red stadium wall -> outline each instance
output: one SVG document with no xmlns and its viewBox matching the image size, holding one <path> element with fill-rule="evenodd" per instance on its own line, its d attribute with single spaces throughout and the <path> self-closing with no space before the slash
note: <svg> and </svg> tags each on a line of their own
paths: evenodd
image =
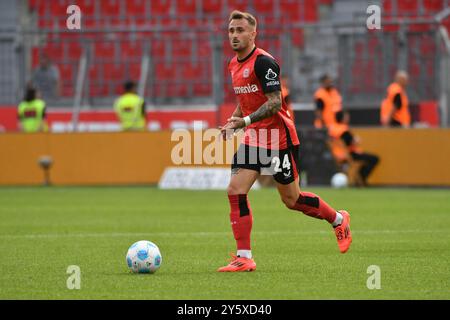
<svg viewBox="0 0 450 320">
<path fill-rule="evenodd" d="M 195 121 L 201 121 L 205 128 L 216 127 L 218 113 L 214 109 L 206 110 L 179 109 L 177 110 L 153 110 L 147 112 L 147 121 L 158 125 L 154 130 L 165 130 L 180 127 L 192 128 Z M 81 131 L 111 131 L 107 125 L 118 125 L 118 120 L 115 114 L 112 110 L 101 111 L 97 110 L 89 110 L 80 112 L 79 120 Z M 47 122 L 52 131 L 69 131 L 66 129 L 70 126 L 72 119 L 72 114 L 70 109 L 63 111 L 51 111 L 47 112 Z M 0 131 L 18 131 L 17 108 L 13 106 L 0 107 Z M 233 109 L 227 115 L 223 112 L 219 113 L 224 120 L 235 110 Z"/>
</svg>

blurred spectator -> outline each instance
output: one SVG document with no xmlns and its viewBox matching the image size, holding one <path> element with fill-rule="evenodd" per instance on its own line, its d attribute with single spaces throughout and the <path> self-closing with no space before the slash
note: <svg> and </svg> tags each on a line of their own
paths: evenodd
<svg viewBox="0 0 450 320">
<path fill-rule="evenodd" d="M 381 105 L 381 110 L 380 117 L 382 126 L 402 127 L 406 128 L 410 126 L 411 120 L 408 97 L 405 90 L 408 82 L 408 74 L 404 71 L 397 71 L 394 82 L 387 88 L 387 95 Z"/>
<path fill-rule="evenodd" d="M 126 131 L 141 130 L 145 130 L 146 126 L 146 116 L 145 103 L 143 99 L 137 95 L 136 90 L 136 84 L 132 81 L 128 81 L 124 83 L 124 94 L 117 99 L 114 106 L 115 111 L 121 123 L 122 130 Z"/>
<path fill-rule="evenodd" d="M 40 57 L 40 64 L 34 71 L 31 82 L 32 82 L 32 86 L 36 88 L 40 93 L 42 97 L 45 101 L 53 101 L 57 99 L 60 95 L 61 89 L 61 85 L 59 69 L 56 65 L 52 63 L 49 57 L 46 53 L 42 53 Z"/>
<path fill-rule="evenodd" d="M 295 124 L 295 115 L 292 107 L 290 95 L 290 89 L 289 78 L 285 76 L 282 76 L 281 81 L 281 92 L 282 96 L 286 103 L 288 112 Z"/>
<path fill-rule="evenodd" d="M 39 93 L 36 89 L 32 87 L 27 87 L 24 99 L 19 105 L 18 108 L 18 117 L 21 131 L 30 133 L 31 132 L 43 132 L 47 131 L 47 125 L 45 120 L 46 116 L 46 112 L 45 102 L 39 98 Z"/>
<path fill-rule="evenodd" d="M 334 82 L 330 75 L 325 74 L 321 76 L 320 81 L 321 87 L 315 92 L 314 96 L 316 108 L 315 112 L 316 116 L 314 126 L 319 129 L 323 128 L 327 128 L 335 122 L 335 113 L 342 110 L 342 99 L 340 94 L 338 90 L 334 87 Z"/>
<path fill-rule="evenodd" d="M 337 150 L 339 143 L 334 144 L 335 150 L 333 150 L 334 158 L 338 158 L 338 162 L 347 162 L 356 161 L 361 162 L 361 166 L 358 167 L 359 175 L 362 180 L 362 185 L 367 186 L 367 179 L 379 161 L 379 157 L 373 154 L 363 152 L 360 146 L 360 139 L 352 134 L 349 127 L 350 117 L 348 113 L 343 111 L 340 111 L 335 114 L 335 122 L 329 128 L 328 132 L 331 138 L 338 142 L 343 142 L 342 145 L 345 150 Z"/>
</svg>

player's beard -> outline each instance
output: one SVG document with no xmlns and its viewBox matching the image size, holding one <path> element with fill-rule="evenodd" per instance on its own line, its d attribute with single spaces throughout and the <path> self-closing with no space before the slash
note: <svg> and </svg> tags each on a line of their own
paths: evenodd
<svg viewBox="0 0 450 320">
<path fill-rule="evenodd" d="M 245 51 L 248 45 L 247 43 L 247 46 L 243 45 L 243 42 L 241 41 L 240 40 L 237 44 L 237 46 L 234 46 L 234 43 L 232 43 L 232 50 L 236 52 L 238 52 Z"/>
</svg>

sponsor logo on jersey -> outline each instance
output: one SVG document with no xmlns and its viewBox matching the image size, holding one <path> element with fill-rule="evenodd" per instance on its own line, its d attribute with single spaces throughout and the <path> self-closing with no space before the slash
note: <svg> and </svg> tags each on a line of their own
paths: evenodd
<svg viewBox="0 0 450 320">
<path fill-rule="evenodd" d="M 275 80 L 277 76 L 277 74 L 270 68 L 269 68 L 266 73 L 265 78 L 268 80 Z"/>
<path fill-rule="evenodd" d="M 244 94 L 253 93 L 259 91 L 258 86 L 255 84 L 247 84 L 246 86 L 242 86 L 236 87 L 233 88 L 235 92 L 235 94 Z"/>
<path fill-rule="evenodd" d="M 267 88 L 268 87 L 271 86 L 280 85 L 280 82 L 276 80 L 272 81 L 270 81 L 266 83 Z"/>
</svg>

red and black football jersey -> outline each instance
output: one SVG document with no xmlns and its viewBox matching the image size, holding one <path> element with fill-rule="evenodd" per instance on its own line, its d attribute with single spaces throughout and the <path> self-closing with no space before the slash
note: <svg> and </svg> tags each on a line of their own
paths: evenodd
<svg viewBox="0 0 450 320">
<path fill-rule="evenodd" d="M 243 116 L 247 116 L 254 112 L 264 104 L 268 100 L 265 94 L 270 92 L 281 91 L 280 72 L 280 68 L 278 64 L 270 54 L 259 48 L 255 47 L 251 53 L 242 60 L 238 60 L 237 55 L 229 62 L 229 68 L 232 78 L 233 88 L 238 100 Z M 282 98 L 282 107 L 280 111 L 273 116 L 251 124 L 245 128 L 245 134 L 243 139 L 243 143 L 252 146 L 270 149 L 283 149 L 300 144 L 296 131 L 294 123 L 288 111 L 286 102 Z"/>
</svg>

